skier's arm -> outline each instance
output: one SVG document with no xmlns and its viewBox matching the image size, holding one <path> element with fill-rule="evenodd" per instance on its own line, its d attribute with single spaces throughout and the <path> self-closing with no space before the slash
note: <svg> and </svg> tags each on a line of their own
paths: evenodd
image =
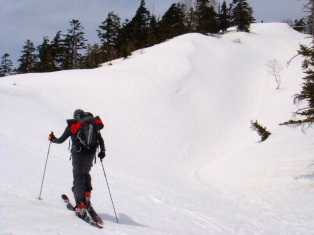
<svg viewBox="0 0 314 235">
<path fill-rule="evenodd" d="M 64 132 L 60 138 L 55 138 L 53 141 L 53 143 L 61 144 L 62 143 L 69 137 L 71 136 L 71 134 L 69 126 L 66 127 Z"/>
<path fill-rule="evenodd" d="M 102 162 L 102 160 L 106 155 L 105 151 L 106 151 L 103 138 L 102 137 L 99 131 L 98 136 L 98 140 L 100 148 L 100 153 L 99 151 L 98 156 L 101 160 Z"/>
<path fill-rule="evenodd" d="M 100 131 L 99 133 L 98 138 L 100 149 L 100 151 L 106 151 L 104 141 L 102 137 Z"/>
</svg>

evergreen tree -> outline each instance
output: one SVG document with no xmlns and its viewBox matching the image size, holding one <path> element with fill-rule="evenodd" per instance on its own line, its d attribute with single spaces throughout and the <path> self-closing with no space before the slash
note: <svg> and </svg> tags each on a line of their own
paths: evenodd
<svg viewBox="0 0 314 235">
<path fill-rule="evenodd" d="M 184 23 L 186 27 L 187 32 L 195 32 L 196 30 L 196 19 L 195 8 L 196 2 L 195 2 L 192 0 L 185 0 L 181 2 L 181 11 L 183 12 L 184 16 Z"/>
<path fill-rule="evenodd" d="M 114 12 L 109 12 L 107 19 L 98 27 L 102 30 L 97 30 L 98 34 L 98 36 L 100 39 L 102 43 L 102 48 L 105 54 L 107 55 L 103 62 L 106 60 L 110 60 L 115 59 L 115 55 L 117 50 L 118 50 L 118 39 L 120 27 L 120 19 L 118 15 L 114 14 Z"/>
<path fill-rule="evenodd" d="M 104 53 L 100 46 L 97 44 L 93 44 L 95 45 L 88 44 L 87 46 L 86 53 L 81 59 L 79 65 L 80 68 L 83 69 L 88 69 L 100 67 L 98 66 L 105 61 L 103 61 L 104 56 L 103 53 Z"/>
<path fill-rule="evenodd" d="M 294 104 L 298 104 L 304 101 L 307 102 L 307 107 L 301 108 L 294 112 L 292 119 L 286 122 L 279 124 L 282 125 L 303 126 L 303 127 L 307 126 L 311 126 L 314 122 L 314 45 L 312 41 L 311 46 L 301 44 L 297 54 L 304 56 L 305 58 L 302 64 L 303 72 L 307 75 L 302 79 L 304 80 L 300 94 L 294 95 Z"/>
<path fill-rule="evenodd" d="M 131 56 L 131 54 L 127 46 L 128 45 L 123 45 L 121 49 L 121 54 L 124 59 L 126 59 L 130 54 Z"/>
<path fill-rule="evenodd" d="M 187 32 L 186 26 L 184 24 L 184 14 L 180 5 L 181 4 L 172 4 L 170 8 L 167 11 L 162 18 L 160 22 L 160 37 L 161 41 L 163 41 L 167 39 L 172 38 L 176 36 L 181 35 Z"/>
<path fill-rule="evenodd" d="M 304 18 L 302 18 L 299 20 L 296 19 L 293 26 L 293 29 L 297 31 L 302 33 L 306 33 L 306 23 L 304 22 Z"/>
<path fill-rule="evenodd" d="M 155 45 L 156 43 L 160 42 L 159 28 L 159 24 L 158 20 L 157 20 L 155 15 L 152 15 L 150 22 L 149 27 L 147 31 L 147 43 L 146 43 L 148 47 L 151 46 Z"/>
<path fill-rule="evenodd" d="M 307 16 L 302 18 L 303 23 L 304 21 L 305 26 L 302 32 L 308 34 L 313 35 L 314 31 L 314 23 L 313 25 L 314 17 L 314 0 L 308 0 L 306 4 L 305 4 L 303 8 L 305 12 L 310 12 L 310 15 Z"/>
<path fill-rule="evenodd" d="M 314 37 L 312 33 L 312 43 L 308 46 L 301 43 L 300 48 L 298 51 L 298 55 L 302 55 L 305 58 L 302 64 L 303 72 L 307 75 L 303 79 L 304 81 L 302 85 L 301 93 L 294 95 L 294 104 L 298 104 L 302 102 L 306 102 L 307 106 L 303 108 L 299 108 L 293 115 L 292 119 L 279 125 L 283 125 L 302 126 L 303 128 L 312 126 L 314 122 Z M 310 10 L 311 14 L 307 18 L 309 22 L 313 22 L 314 14 L 314 0 L 310 0 L 306 6 Z M 312 23 L 310 26 L 314 27 Z M 313 33 L 314 29 L 311 29 Z"/>
<path fill-rule="evenodd" d="M 11 56 L 7 53 L 6 53 L 1 57 L 0 72 L 0 77 L 8 76 L 12 74 L 12 68 L 13 64 L 11 60 L 7 57 Z"/>
<path fill-rule="evenodd" d="M 250 24 L 254 22 L 255 20 L 253 16 L 253 10 L 249 5 L 246 0 L 233 0 L 232 4 L 231 5 L 231 17 L 233 26 L 235 26 L 237 27 L 237 31 L 245 32 L 249 32 Z"/>
<path fill-rule="evenodd" d="M 302 55 L 305 58 L 302 64 L 303 72 L 307 75 L 302 79 L 304 80 L 300 94 L 295 94 L 293 100 L 294 104 L 298 104 L 302 102 L 308 103 L 306 107 L 300 108 L 294 113 L 292 119 L 279 125 L 283 125 L 302 126 L 303 128 L 312 126 L 314 122 L 314 34 L 313 36 L 314 29 L 311 29 L 312 35 L 312 43 L 308 46 L 301 43 L 300 48 L 298 51 L 298 55 Z M 310 10 L 311 14 L 307 18 L 309 22 L 313 22 L 314 16 L 314 0 L 310 0 L 305 6 L 306 8 Z M 312 24 L 309 26 L 314 27 Z"/>
<path fill-rule="evenodd" d="M 227 31 L 227 30 L 231 25 L 230 9 L 228 8 L 225 0 L 224 1 L 220 9 L 219 10 L 219 27 L 223 32 Z"/>
<path fill-rule="evenodd" d="M 18 60 L 20 63 L 19 67 L 17 69 L 17 73 L 21 74 L 23 73 L 27 73 L 36 72 L 37 56 L 35 53 L 36 50 L 33 43 L 28 39 L 25 43 L 25 44 L 22 51 L 21 52 L 23 53 L 19 60 Z"/>
<path fill-rule="evenodd" d="M 60 60 L 61 58 L 60 70 L 66 70 L 73 69 L 74 65 L 73 54 L 73 42 L 70 36 L 68 35 L 66 35 L 66 37 L 61 39 L 61 51 Z"/>
<path fill-rule="evenodd" d="M 308 17 L 303 20 L 305 22 L 305 26 L 302 32 L 306 34 L 313 35 L 313 19 L 312 17 Z"/>
<path fill-rule="evenodd" d="M 147 35 L 150 19 L 150 13 L 147 9 L 145 5 L 145 1 L 141 0 L 141 2 L 140 6 L 137 10 L 135 15 L 130 22 L 130 27 L 132 30 L 132 34 L 130 39 L 133 41 L 135 49 L 139 49 L 145 47 L 147 42 Z"/>
<path fill-rule="evenodd" d="M 49 72 L 56 71 L 57 69 L 54 62 L 54 59 L 52 51 L 52 47 L 49 43 L 49 39 L 48 37 L 44 37 L 43 39 L 43 43 L 41 45 L 37 47 L 38 55 L 39 62 L 36 65 L 36 66 L 35 70 L 38 72 Z"/>
<path fill-rule="evenodd" d="M 60 37 L 62 36 L 61 31 L 58 31 L 56 35 L 53 40 L 52 40 L 50 45 L 51 49 L 51 54 L 53 57 L 55 66 L 55 70 L 60 70 L 62 69 L 62 65 L 66 59 L 66 52 L 68 51 L 66 47 L 64 47 L 64 43 L 62 38 Z"/>
<path fill-rule="evenodd" d="M 131 53 L 134 49 L 133 45 L 132 47 L 129 45 L 133 44 L 133 41 L 131 40 L 132 36 L 132 29 L 130 23 L 131 22 L 127 19 L 126 19 L 119 31 L 119 36 L 117 42 L 117 47 L 119 51 L 118 52 L 118 56 L 122 56 L 125 58 L 132 54 Z"/>
<path fill-rule="evenodd" d="M 255 131 L 257 131 L 257 132 L 261 137 L 261 141 L 264 141 L 272 134 L 268 131 L 267 131 L 266 127 L 263 127 L 263 126 L 259 124 L 257 120 L 254 123 L 253 120 L 251 120 L 251 129 Z"/>
<path fill-rule="evenodd" d="M 78 67 L 78 61 L 81 55 L 78 51 L 78 50 L 82 49 L 86 49 L 85 42 L 87 41 L 84 36 L 85 33 L 82 31 L 84 28 L 78 20 L 73 20 L 69 22 L 71 27 L 72 28 L 68 29 L 68 33 L 69 34 L 65 35 L 64 45 L 68 47 L 68 51 L 70 52 L 70 56 L 71 64 L 73 69 L 77 69 Z"/>
<path fill-rule="evenodd" d="M 197 32 L 205 34 L 210 33 L 217 33 L 218 31 L 218 17 L 216 12 L 215 11 L 213 6 L 211 5 L 209 0 L 197 0 L 196 3 L 196 17 L 197 21 L 196 30 Z"/>
</svg>

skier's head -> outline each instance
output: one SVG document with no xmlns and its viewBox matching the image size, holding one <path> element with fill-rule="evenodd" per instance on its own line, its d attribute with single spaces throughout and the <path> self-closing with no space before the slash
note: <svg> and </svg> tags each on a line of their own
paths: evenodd
<svg viewBox="0 0 314 235">
<path fill-rule="evenodd" d="M 80 114 L 84 114 L 84 111 L 80 109 L 78 109 L 74 111 L 73 117 L 76 118 L 76 116 Z"/>
</svg>

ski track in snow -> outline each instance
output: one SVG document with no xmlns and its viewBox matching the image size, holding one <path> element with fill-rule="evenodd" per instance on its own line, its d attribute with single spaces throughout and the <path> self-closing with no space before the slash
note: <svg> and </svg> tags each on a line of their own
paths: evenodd
<svg viewBox="0 0 314 235">
<path fill-rule="evenodd" d="M 295 55 L 300 42 L 309 43 L 305 35 L 295 32 L 285 24 L 253 24 L 251 34 L 232 32 L 214 37 L 208 37 L 198 34 L 187 34 L 155 46 L 134 52 L 129 59 L 112 61 L 113 65 L 91 70 L 64 71 L 51 73 L 18 75 L 4 78 L 0 80 L 0 95 L 2 116 L 0 142 L 0 198 L 0 234 L 10 235 L 27 234 L 111 234 L 122 235 L 161 234 L 186 235 L 212 234 L 311 235 L 314 230 L 312 209 L 314 188 L 313 131 L 309 129 L 305 136 L 299 129 L 291 129 L 277 124 L 289 119 L 296 108 L 292 103 L 291 96 L 299 92 L 303 74 L 301 68 L 302 58 L 295 58 L 287 69 L 285 63 Z M 99 160 L 92 169 L 93 185 L 92 201 L 95 209 L 105 221 L 105 228 L 97 231 L 78 219 L 66 209 L 61 199 L 63 192 L 71 197 L 72 175 L 67 141 L 62 145 L 51 145 L 42 193 L 42 201 L 38 199 L 49 144 L 46 139 L 51 130 L 58 136 L 62 134 L 66 124 L 65 119 L 70 118 L 77 107 L 101 116 L 105 124 L 102 134 L 105 139 L 107 152 L 104 164 L 120 224 L 116 222 L 102 169 Z M 267 61 L 275 59 L 283 66 L 281 87 L 277 91 L 274 79 L 266 71 Z M 273 133 L 268 140 L 261 143 L 256 133 L 250 130 L 251 119 L 257 120 Z"/>
</svg>

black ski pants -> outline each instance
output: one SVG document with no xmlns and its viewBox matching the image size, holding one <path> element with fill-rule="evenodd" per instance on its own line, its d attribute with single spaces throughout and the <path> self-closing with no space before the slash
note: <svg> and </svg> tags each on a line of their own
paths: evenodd
<svg viewBox="0 0 314 235">
<path fill-rule="evenodd" d="M 95 152 L 93 151 L 88 151 L 81 153 L 73 153 L 72 155 L 73 177 L 73 185 L 72 190 L 74 194 L 74 197 L 77 202 L 80 201 L 85 202 L 85 192 L 91 192 L 92 188 L 90 172 L 92 165 L 93 167 L 93 162 L 95 154 Z"/>
</svg>

